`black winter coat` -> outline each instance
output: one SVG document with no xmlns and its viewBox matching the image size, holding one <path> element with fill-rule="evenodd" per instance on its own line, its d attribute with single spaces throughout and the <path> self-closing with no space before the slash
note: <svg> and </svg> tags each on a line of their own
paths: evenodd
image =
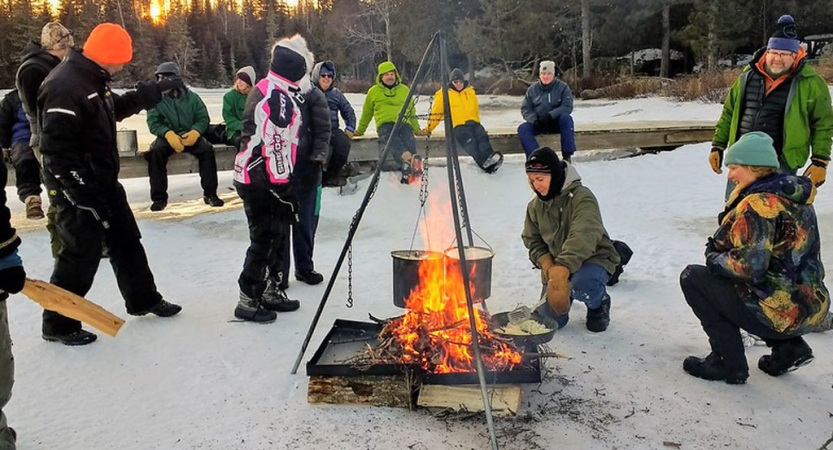
<svg viewBox="0 0 833 450">
<path fill-rule="evenodd" d="M 116 142 L 116 122 L 137 113 L 147 106 L 137 92 L 132 91 L 120 96 L 111 92 L 108 83 L 111 79 L 110 74 L 75 50 L 71 50 L 68 57 L 51 72 L 41 87 L 37 102 L 41 132 L 40 150 L 43 155 L 44 183 L 51 190 L 59 190 L 80 204 L 101 198 L 116 189 L 119 170 L 119 160 Z"/>
<path fill-rule="evenodd" d="M 33 148 L 38 146 L 39 130 L 36 118 L 37 114 L 36 108 L 39 88 L 50 72 L 61 62 L 59 58 L 47 52 L 37 42 L 29 41 L 24 49 L 16 76 L 16 85 L 24 110 L 29 121 L 32 134 L 30 144 Z"/>
<path fill-rule="evenodd" d="M 332 131 L 330 117 L 330 112 L 327 100 L 323 92 L 314 86 L 313 89 L 304 95 L 305 100 L 301 107 L 303 125 L 304 129 L 300 137 L 295 169 L 293 173 L 294 181 L 299 190 L 309 190 L 317 187 L 320 182 L 322 165 L 329 161 L 330 149 L 329 143 Z"/>
</svg>

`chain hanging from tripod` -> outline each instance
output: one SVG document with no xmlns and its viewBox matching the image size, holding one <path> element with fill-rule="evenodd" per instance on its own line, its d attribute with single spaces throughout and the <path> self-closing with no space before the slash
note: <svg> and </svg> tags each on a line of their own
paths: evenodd
<svg viewBox="0 0 833 450">
<path fill-rule="evenodd" d="M 353 293 L 353 245 L 351 243 L 348 249 L 348 294 L 346 302 L 346 308 L 352 308 L 354 304 Z M 374 197 L 378 187 L 378 179 L 376 183 L 370 183 L 369 187 L 370 191 L 368 201 Z M 352 218 L 350 226 L 350 230 L 358 226 L 358 217 L 359 211 L 357 211 Z"/>
</svg>

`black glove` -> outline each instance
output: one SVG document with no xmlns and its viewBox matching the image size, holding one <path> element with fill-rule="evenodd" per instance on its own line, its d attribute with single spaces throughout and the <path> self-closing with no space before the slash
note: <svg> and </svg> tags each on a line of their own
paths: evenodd
<svg viewBox="0 0 833 450">
<path fill-rule="evenodd" d="M 157 81 L 149 81 L 141 82 L 137 84 L 136 90 L 142 99 L 145 105 L 145 109 L 150 109 L 156 106 L 162 99 L 163 94 L 174 89 L 184 89 L 185 85 L 180 77 L 167 77 Z"/>
<path fill-rule="evenodd" d="M 711 253 L 714 253 L 719 252 L 717 248 L 716 247 L 715 241 L 713 237 L 709 237 L 706 244 L 705 245 L 705 249 L 704 256 L 708 257 Z"/>
<path fill-rule="evenodd" d="M 16 249 L 9 255 L 0 259 L 0 290 L 10 293 L 17 293 L 21 291 L 25 283 L 26 274 L 22 264 L 22 260 L 19 256 Z"/>
</svg>

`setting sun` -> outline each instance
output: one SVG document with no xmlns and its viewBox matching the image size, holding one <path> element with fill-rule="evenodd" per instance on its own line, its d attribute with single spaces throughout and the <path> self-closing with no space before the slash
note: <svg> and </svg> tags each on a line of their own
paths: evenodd
<svg viewBox="0 0 833 450">
<path fill-rule="evenodd" d="M 149 15 L 153 23 L 157 24 L 162 21 L 163 10 L 161 5 L 159 4 L 158 0 L 154 0 L 150 5 Z"/>
</svg>

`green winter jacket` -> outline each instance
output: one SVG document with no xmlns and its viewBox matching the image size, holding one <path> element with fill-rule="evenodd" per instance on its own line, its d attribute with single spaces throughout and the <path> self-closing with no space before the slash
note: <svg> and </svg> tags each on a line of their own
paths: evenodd
<svg viewBox="0 0 833 450">
<path fill-rule="evenodd" d="M 568 164 L 564 185 L 560 194 L 551 200 L 545 201 L 536 196 L 528 203 L 522 238 L 525 246 L 529 251 L 529 257 L 534 265 L 538 267 L 538 260 L 548 252 L 553 256 L 555 263 L 568 268 L 572 275 L 586 262 L 594 263 L 602 267 L 611 275 L 619 262 L 619 257 L 604 227 L 598 203 L 592 192 L 581 184 L 578 174 L 572 165 Z"/>
<path fill-rule="evenodd" d="M 714 234 L 712 250 L 706 254 L 707 265 L 712 273 L 728 278 L 732 281 L 745 305 L 765 324 L 776 331 L 790 335 L 801 335 L 813 330 L 825 317 L 830 305 L 830 295 L 823 282 L 825 275 L 820 255 L 820 238 L 817 218 L 812 204 L 816 191 L 809 178 L 787 175 L 773 175 L 754 182 L 740 191 L 736 190 L 728 201 L 726 210 L 720 217 L 720 226 Z"/>
<path fill-rule="evenodd" d="M 370 122 L 371 116 L 374 120 L 377 128 L 382 124 L 396 122 L 400 111 L 408 95 L 409 87 L 401 83 L 400 75 L 393 62 L 387 61 L 379 65 L 375 84 L 368 91 L 362 109 L 362 114 L 357 129 L 357 134 L 363 134 Z M 412 99 L 405 114 L 404 122 L 411 126 L 414 131 L 418 131 L 420 128 Z M 391 89 L 384 85 L 381 80 L 382 74 L 396 70 L 396 83 Z"/>
<path fill-rule="evenodd" d="M 241 93 L 235 89 L 232 89 L 223 96 L 223 104 L 222 115 L 226 126 L 225 135 L 226 139 L 231 139 L 238 132 L 242 132 L 243 126 L 242 127 L 243 114 L 247 98 L 247 95 Z"/>
<path fill-rule="evenodd" d="M 830 160 L 831 150 L 831 140 L 833 136 L 833 111 L 830 94 L 826 83 L 809 65 L 805 64 L 792 79 L 788 96 L 788 103 L 785 115 L 783 147 L 783 159 L 790 168 L 795 170 L 804 166 L 811 154 L 809 150 L 812 146 L 812 156 L 825 160 Z M 736 141 L 742 106 L 743 91 L 751 66 L 748 65 L 732 86 L 727 94 L 720 119 L 717 124 L 712 144 L 722 148 L 727 148 Z"/>
<path fill-rule="evenodd" d="M 181 98 L 175 99 L 165 94 L 163 99 L 156 107 L 147 111 L 147 122 L 150 132 L 157 137 L 163 137 L 167 131 L 173 131 L 177 134 L 181 135 L 193 129 L 203 135 L 207 132 L 209 121 L 209 115 L 205 105 L 199 96 L 195 93 L 187 89 Z"/>
</svg>

